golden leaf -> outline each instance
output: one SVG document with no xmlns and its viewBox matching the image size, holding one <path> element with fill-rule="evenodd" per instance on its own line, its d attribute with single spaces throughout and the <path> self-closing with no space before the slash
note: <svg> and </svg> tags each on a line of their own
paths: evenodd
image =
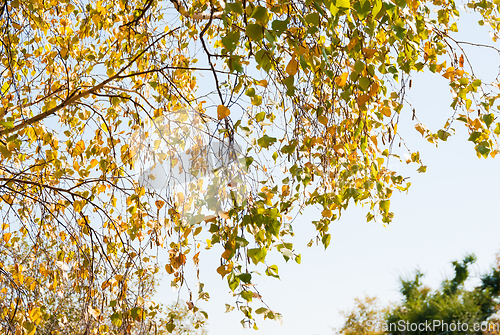
<svg viewBox="0 0 500 335">
<path fill-rule="evenodd" d="M 358 105 L 360 106 L 364 106 L 368 100 L 369 100 L 370 96 L 365 94 L 366 95 L 362 95 L 358 97 L 357 102 L 358 100 Z"/>
<path fill-rule="evenodd" d="M 389 117 L 392 115 L 391 109 L 388 107 L 383 107 L 380 111 L 384 116 Z"/>
<path fill-rule="evenodd" d="M 377 50 L 376 49 L 364 48 L 363 47 L 363 52 L 366 58 L 369 59 L 373 58 L 373 57 Z"/>
<path fill-rule="evenodd" d="M 12 234 L 10 233 L 4 233 L 3 235 L 3 239 L 6 244 L 8 241 L 9 241 Z"/>
<path fill-rule="evenodd" d="M 322 124 L 326 126 L 328 123 L 328 118 L 326 116 L 322 115 L 318 117 L 318 121 Z"/>
<path fill-rule="evenodd" d="M 230 109 L 223 105 L 219 105 L 217 109 L 217 114 L 218 120 L 220 120 L 230 115 Z"/>
<path fill-rule="evenodd" d="M 214 222 L 216 220 L 216 216 L 214 215 L 207 215 L 209 216 L 205 216 L 204 221 L 208 223 L 209 222 Z"/>
<path fill-rule="evenodd" d="M 426 132 L 426 128 L 423 124 L 419 123 L 415 125 L 415 129 L 421 133 L 423 137 L 425 130 Z"/>
<path fill-rule="evenodd" d="M 341 75 L 336 77 L 335 79 L 335 83 L 340 87 L 346 86 L 345 85 L 347 80 L 348 74 L 349 73 L 342 73 Z"/>
<path fill-rule="evenodd" d="M 268 83 L 267 80 L 264 79 L 259 81 L 258 80 L 257 85 L 264 87 L 267 87 Z"/>
<path fill-rule="evenodd" d="M 332 215 L 333 215 L 331 210 L 327 209 L 326 209 L 321 212 L 321 213 L 323 217 L 327 217 L 328 218 L 332 217 Z"/>
<path fill-rule="evenodd" d="M 294 76 L 298 71 L 298 65 L 299 65 L 295 58 L 292 58 L 286 67 L 286 70 L 285 70 L 289 75 Z"/>
<path fill-rule="evenodd" d="M 232 253 L 232 251 L 230 250 L 226 250 L 222 253 L 221 257 L 227 260 L 229 260 Z"/>
</svg>

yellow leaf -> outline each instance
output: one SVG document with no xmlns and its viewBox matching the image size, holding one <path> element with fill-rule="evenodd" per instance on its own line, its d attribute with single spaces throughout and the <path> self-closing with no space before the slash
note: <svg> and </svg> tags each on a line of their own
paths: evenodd
<svg viewBox="0 0 500 335">
<path fill-rule="evenodd" d="M 73 205 L 75 212 L 81 212 L 85 204 L 85 202 L 83 201 L 77 200 L 73 202 Z"/>
<path fill-rule="evenodd" d="M 226 250 L 222 253 L 221 257 L 227 260 L 229 260 L 232 253 L 232 251 L 230 250 Z"/>
<path fill-rule="evenodd" d="M 366 58 L 369 59 L 373 58 L 373 57 L 377 50 L 376 49 L 364 48 L 363 47 L 363 52 Z"/>
<path fill-rule="evenodd" d="M 298 71 L 298 62 L 294 59 L 296 58 L 292 58 L 288 64 L 285 71 L 290 75 L 292 76 L 296 74 Z"/>
<path fill-rule="evenodd" d="M 379 87 L 379 86 L 378 82 L 375 82 L 371 85 L 369 93 L 371 95 L 369 96 L 374 96 L 378 93 Z"/>
<path fill-rule="evenodd" d="M 328 123 L 328 118 L 326 116 L 322 115 L 318 117 L 318 121 L 322 124 L 326 126 Z"/>
<path fill-rule="evenodd" d="M 336 77 L 335 79 L 335 83 L 340 87 L 346 86 L 345 85 L 347 80 L 348 74 L 349 73 L 342 73 L 341 75 Z"/>
<path fill-rule="evenodd" d="M 228 273 L 232 271 L 230 270 L 232 267 L 232 266 L 221 265 L 221 266 L 217 268 L 217 272 L 223 277 L 228 274 Z"/>
<path fill-rule="evenodd" d="M 9 241 L 12 234 L 10 233 L 6 233 L 4 234 L 3 235 L 3 239 L 5 243 L 9 243 L 7 242 Z"/>
<path fill-rule="evenodd" d="M 322 214 L 323 217 L 327 217 L 328 218 L 332 217 L 332 211 L 328 209 L 324 209 L 326 210 L 323 210 L 321 214 Z"/>
<path fill-rule="evenodd" d="M 380 111 L 384 116 L 389 117 L 392 115 L 391 110 L 389 107 L 383 107 Z"/>
<path fill-rule="evenodd" d="M 475 120 L 471 121 L 470 122 L 471 125 L 477 130 L 481 128 L 482 127 L 481 125 L 481 121 L 480 123 L 479 119 L 476 118 Z"/>
<path fill-rule="evenodd" d="M 356 46 L 358 42 L 358 38 L 353 38 L 353 40 L 352 38 L 347 46 L 348 51 L 350 51 Z"/>
<path fill-rule="evenodd" d="M 94 14 L 92 17 L 92 22 L 93 20 L 94 24 L 98 25 L 98 24 L 101 20 L 101 18 L 99 14 Z"/>
<path fill-rule="evenodd" d="M 223 105 L 219 105 L 217 109 L 217 114 L 218 120 L 224 119 L 226 117 L 230 115 L 230 109 Z"/>
<path fill-rule="evenodd" d="M 80 141 L 76 143 L 75 148 L 73 150 L 73 156 L 78 155 L 80 155 L 85 149 L 85 144 L 83 140 L 80 140 Z"/>
<path fill-rule="evenodd" d="M 289 189 L 290 189 L 288 185 L 283 185 L 282 188 L 282 195 L 284 196 L 288 196 L 290 193 Z"/>
<path fill-rule="evenodd" d="M 68 49 L 63 47 L 60 52 L 62 57 L 63 57 L 63 58 L 67 56 L 68 52 Z"/>
<path fill-rule="evenodd" d="M 345 153 L 345 151 L 342 144 L 338 144 L 334 146 L 334 148 L 335 152 L 336 152 L 341 155 L 344 155 Z"/>
<path fill-rule="evenodd" d="M 419 123 L 415 125 L 415 129 L 421 133 L 423 137 L 425 130 L 426 132 L 426 128 L 423 124 Z"/>
<path fill-rule="evenodd" d="M 208 223 L 209 222 L 214 222 L 216 220 L 216 216 L 214 215 L 208 215 L 210 216 L 205 216 L 204 221 Z"/>
<path fill-rule="evenodd" d="M 172 264 L 167 264 L 166 263 L 165 268 L 168 274 L 171 274 L 175 272 L 175 269 L 170 265 Z"/>
<path fill-rule="evenodd" d="M 163 206 L 165 202 L 161 200 L 157 200 L 156 202 L 155 200 L 155 204 L 158 209 L 161 209 Z"/>
<path fill-rule="evenodd" d="M 258 80 L 257 85 L 264 87 L 267 87 L 268 83 L 267 80 L 264 79 L 259 81 Z"/>
<path fill-rule="evenodd" d="M 10 152 L 14 152 L 16 148 L 16 146 L 14 142 L 8 142 L 7 144 L 7 148 Z"/>
<path fill-rule="evenodd" d="M 446 78 L 447 79 L 453 79 L 455 68 L 453 67 L 448 67 L 446 71 L 442 76 Z"/>
<path fill-rule="evenodd" d="M 369 99 L 370 98 L 369 95 L 365 95 L 367 94 L 359 96 L 357 100 L 358 100 L 358 105 L 360 106 L 364 106 L 365 104 Z"/>
</svg>

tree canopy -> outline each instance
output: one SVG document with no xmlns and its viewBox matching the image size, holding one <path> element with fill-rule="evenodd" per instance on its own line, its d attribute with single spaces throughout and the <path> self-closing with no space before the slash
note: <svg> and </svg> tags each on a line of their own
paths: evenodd
<svg viewBox="0 0 500 335">
<path fill-rule="evenodd" d="M 330 242 L 329 225 L 353 204 L 367 205 L 367 220 L 391 221 L 390 198 L 394 191 L 406 191 L 411 183 L 387 166 L 390 158 L 414 164 L 420 173 L 426 170 L 417 148 L 407 148 L 397 126 L 402 116 L 413 119 L 416 130 L 432 143 L 448 140 L 457 124 L 466 128 L 479 157 L 494 157 L 498 152 L 498 81 L 489 84 L 476 76 L 463 45 L 498 49 L 454 39 L 460 15 L 468 15 L 451 0 L 418 1 L 410 0 L 203 1 L 111 0 L 96 1 L 5 0 L 0 6 L 0 134 L 1 278 L 7 285 L 0 289 L 0 329 L 33 334 L 43 318 L 56 317 L 41 308 L 47 295 L 70 290 L 83 299 L 86 316 L 82 321 L 89 333 L 127 333 L 158 316 L 158 306 L 145 293 L 145 286 L 162 273 L 171 277 L 171 285 L 182 289 L 191 312 L 201 313 L 196 301 L 209 299 L 200 278 L 199 263 L 205 250 L 215 248 L 220 252 L 220 266 L 215 269 L 228 283 L 246 325 L 255 326 L 255 313 L 274 320 L 281 316 L 264 303 L 252 281 L 260 269 L 266 276 L 279 277 L 277 266 L 266 262 L 266 255 L 273 250 L 300 264 L 300 255 L 287 238 L 293 234 L 294 217 L 306 206 L 317 206 L 323 218 L 312 222 L 318 234 L 310 239 L 327 247 Z M 451 107 L 441 129 L 430 130 L 418 120 L 419 112 L 407 107 L 406 92 L 412 85 L 411 75 L 421 71 L 441 74 L 449 82 Z M 466 11 L 479 13 L 496 41 L 499 27 L 498 2 L 470 0 L 465 5 Z M 19 244 L 28 247 L 24 263 L 18 261 Z M 167 331 L 176 327 L 172 316 Z"/>
<path fill-rule="evenodd" d="M 376 298 L 365 297 L 364 301 L 356 298 L 354 310 L 344 313 L 345 321 L 344 326 L 340 329 L 339 334 L 471 334 L 497 334 L 499 330 L 498 317 L 497 313 L 500 301 L 499 289 L 500 279 L 499 264 L 490 269 L 489 273 L 479 276 L 479 280 L 474 287 L 471 287 L 469 267 L 476 261 L 475 255 L 467 255 L 461 262 L 453 260 L 454 276 L 450 279 L 443 280 L 440 288 L 434 290 L 424 285 L 422 279 L 424 275 L 418 270 L 412 278 L 401 278 L 400 292 L 403 298 L 400 302 L 384 308 L 380 308 Z M 469 285 L 465 284 L 469 281 Z"/>
</svg>

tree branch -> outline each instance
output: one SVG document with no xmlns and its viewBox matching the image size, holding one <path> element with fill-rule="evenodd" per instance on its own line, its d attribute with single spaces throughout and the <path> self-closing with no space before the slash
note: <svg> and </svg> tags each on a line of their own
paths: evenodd
<svg viewBox="0 0 500 335">
<path fill-rule="evenodd" d="M 135 57 L 124 67 L 114 75 L 89 89 L 82 92 L 78 93 L 79 89 L 77 89 L 60 104 L 59 105 L 33 117 L 26 120 L 17 125 L 12 128 L 0 128 L 0 136 L 5 136 L 13 132 L 15 132 L 44 119 L 45 118 L 51 115 L 85 97 L 98 91 L 108 84 L 116 79 L 119 79 L 121 74 L 133 64 L 146 52 L 154 45 L 160 40 L 167 35 L 171 33 L 171 31 L 163 34 L 152 43 Z"/>
<path fill-rule="evenodd" d="M 205 13 L 195 13 L 191 16 L 184 6 L 180 3 L 180 0 L 171 0 L 176 10 L 183 16 L 187 18 L 191 18 L 195 20 L 207 20 L 218 19 L 222 19 L 224 12 Z"/>
</svg>

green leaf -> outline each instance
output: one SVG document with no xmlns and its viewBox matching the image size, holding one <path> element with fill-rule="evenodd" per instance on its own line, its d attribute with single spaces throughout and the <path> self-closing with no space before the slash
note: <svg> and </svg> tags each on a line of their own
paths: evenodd
<svg viewBox="0 0 500 335">
<path fill-rule="evenodd" d="M 112 322 L 115 326 L 120 327 L 122 324 L 122 314 L 117 312 L 116 312 L 110 316 L 110 318 Z"/>
<path fill-rule="evenodd" d="M 228 284 L 231 290 L 234 292 L 239 285 L 240 284 L 240 280 L 235 274 L 233 270 L 228 277 L 227 276 Z"/>
<path fill-rule="evenodd" d="M 252 164 L 254 160 L 253 157 L 252 157 L 248 156 L 250 157 L 245 157 L 245 162 L 247 170 L 248 168 L 251 164 Z"/>
<path fill-rule="evenodd" d="M 297 255 L 295 259 L 296 263 L 301 264 L 301 254 Z"/>
<path fill-rule="evenodd" d="M 132 308 L 130 312 L 131 312 L 131 315 L 134 320 L 140 320 L 142 316 L 142 308 L 138 307 L 134 307 L 136 308 Z"/>
<path fill-rule="evenodd" d="M 239 34 L 229 34 L 228 36 L 222 37 L 222 39 L 221 40 L 225 48 L 230 52 L 234 52 L 236 49 L 238 45 L 239 38 Z"/>
<path fill-rule="evenodd" d="M 281 148 L 281 152 L 288 154 L 290 154 L 294 152 L 296 148 L 298 142 L 294 141 L 289 144 L 291 145 L 286 145 Z"/>
<path fill-rule="evenodd" d="M 361 60 L 357 60 L 355 63 L 354 68 L 355 71 L 359 74 L 363 71 L 365 67 L 365 62 L 364 64 Z"/>
<path fill-rule="evenodd" d="M 354 134 L 354 138 L 358 138 L 359 137 L 361 133 L 364 128 L 364 122 L 362 121 L 361 120 Z"/>
<path fill-rule="evenodd" d="M 226 9 L 232 12 L 240 14 L 243 14 L 243 7 L 241 3 L 242 2 L 236 2 L 234 3 L 226 3 Z"/>
<path fill-rule="evenodd" d="M 237 236 L 235 238 L 235 243 L 236 247 L 240 248 L 245 247 L 250 243 L 245 239 L 241 237 Z"/>
<path fill-rule="evenodd" d="M 331 234 L 327 233 L 329 234 L 325 234 L 322 238 L 322 242 L 324 246 L 325 250 L 329 245 L 331 240 Z"/>
<path fill-rule="evenodd" d="M 452 135 L 448 132 L 444 130 L 439 130 L 438 133 L 437 132 L 439 138 L 443 141 L 447 141 L 447 138 Z"/>
<path fill-rule="evenodd" d="M 237 275 L 240 280 L 247 284 L 250 284 L 251 282 L 251 277 L 252 277 L 250 273 L 242 273 L 238 275 Z"/>
<path fill-rule="evenodd" d="M 270 148 L 268 147 L 272 145 L 278 140 L 275 138 L 271 137 L 267 135 L 265 135 L 257 140 L 258 144 L 258 145 L 263 148 Z"/>
<path fill-rule="evenodd" d="M 173 321 L 169 321 L 166 325 L 166 328 L 169 333 L 172 333 L 174 330 L 176 326 Z"/>
<path fill-rule="evenodd" d="M 245 91 L 245 95 L 250 96 L 248 97 L 252 97 L 255 96 L 256 92 L 255 94 L 255 88 L 251 87 L 249 88 Z"/>
<path fill-rule="evenodd" d="M 362 90 L 365 91 L 367 90 L 371 83 L 369 78 L 365 77 L 363 77 L 359 79 L 359 84 Z"/>
<path fill-rule="evenodd" d="M 476 149 L 476 151 L 480 153 L 480 154 L 486 158 L 487 158 L 489 153 L 490 153 L 490 149 L 487 147 L 483 145 L 477 145 L 475 149 Z"/>
<path fill-rule="evenodd" d="M 258 264 L 260 262 L 264 262 L 267 252 L 266 248 L 262 247 L 263 248 L 258 248 L 248 249 L 247 254 L 254 264 Z"/>
<path fill-rule="evenodd" d="M 249 302 L 253 301 L 252 300 L 253 295 L 252 292 L 248 291 L 242 291 L 240 295 L 241 295 L 242 298 Z"/>
<path fill-rule="evenodd" d="M 287 27 L 290 20 L 288 19 L 282 21 L 280 20 L 274 20 L 272 23 L 272 29 L 274 30 L 280 35 L 285 31 L 287 30 Z"/>
<path fill-rule="evenodd" d="M 270 58 L 268 53 L 265 50 L 261 49 L 256 53 L 255 58 L 256 62 L 267 72 L 272 68 L 271 58 Z"/>
<path fill-rule="evenodd" d="M 245 31 L 247 36 L 251 39 L 254 40 L 258 41 L 262 40 L 263 36 L 263 27 L 259 24 L 248 24 Z"/>
<path fill-rule="evenodd" d="M 251 319 L 252 317 L 251 313 L 252 309 L 251 307 L 245 306 L 241 306 L 240 309 L 244 314 L 247 318 Z"/>
<path fill-rule="evenodd" d="M 261 6 L 257 6 L 250 17 L 255 19 L 259 22 L 264 26 L 266 26 L 268 22 L 269 18 L 269 16 L 268 12 L 266 8 Z"/>
<path fill-rule="evenodd" d="M 490 126 L 493 122 L 495 118 L 494 114 L 484 114 L 482 118 L 485 123 L 488 129 Z"/>
<path fill-rule="evenodd" d="M 481 84 L 482 83 L 480 79 L 476 79 L 472 84 L 472 85 L 474 88 L 478 88 Z"/>
<path fill-rule="evenodd" d="M 384 201 L 380 201 L 379 206 L 380 210 L 386 213 L 386 215 L 389 211 L 390 205 L 390 200 L 382 200 Z"/>
<path fill-rule="evenodd" d="M 479 132 L 473 132 L 470 136 L 468 140 L 469 141 L 476 143 L 478 139 L 481 135 L 483 133 Z"/>
<path fill-rule="evenodd" d="M 307 15 L 306 14 L 305 21 L 308 23 L 313 25 L 314 26 L 319 26 L 320 17 L 318 13 L 316 12 L 314 12 Z"/>
<path fill-rule="evenodd" d="M 262 314 L 266 313 L 269 310 L 266 308 L 263 307 L 259 308 L 254 312 L 259 315 Z"/>
<path fill-rule="evenodd" d="M 421 173 L 425 173 L 426 171 L 427 166 L 423 165 L 421 166 L 417 169 L 417 172 Z"/>
<path fill-rule="evenodd" d="M 260 106 L 262 103 L 262 96 L 258 95 L 254 95 L 256 96 L 251 97 L 251 101 L 252 105 L 256 106 Z"/>
<path fill-rule="evenodd" d="M 276 265 L 272 265 L 268 267 L 267 266 L 266 272 L 265 270 L 266 275 L 274 277 L 279 279 L 278 271 L 278 267 Z"/>
<path fill-rule="evenodd" d="M 1 125 L 6 129 L 10 129 L 14 127 L 14 123 L 11 121 L 0 121 L 0 125 Z"/>
</svg>

